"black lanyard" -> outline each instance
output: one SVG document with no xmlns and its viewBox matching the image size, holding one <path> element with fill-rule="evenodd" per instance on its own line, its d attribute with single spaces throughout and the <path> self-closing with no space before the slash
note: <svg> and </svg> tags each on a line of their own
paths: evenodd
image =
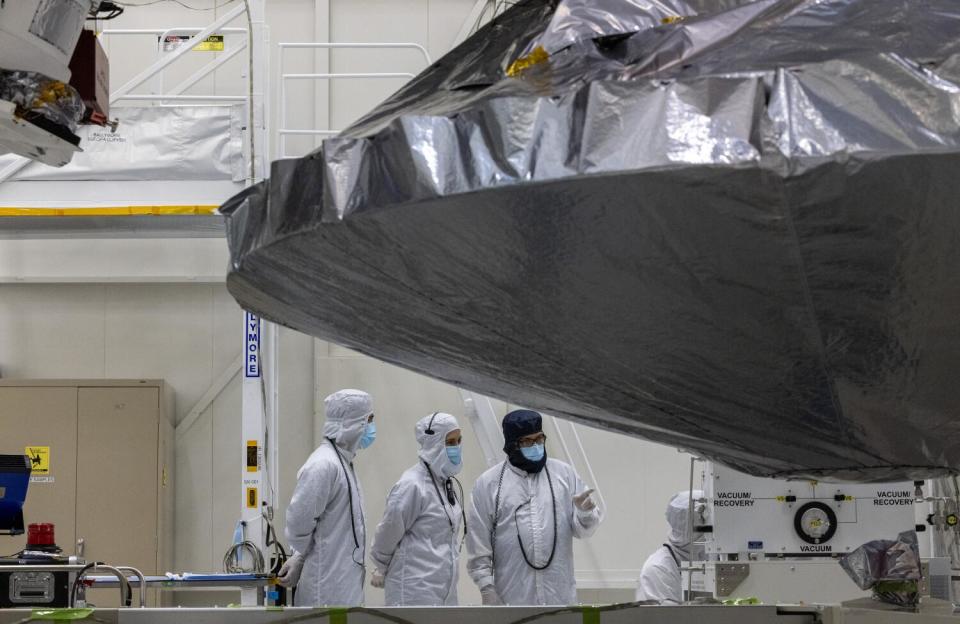
<svg viewBox="0 0 960 624">
<path fill-rule="evenodd" d="M 355 546 L 351 560 L 362 568 L 365 568 L 363 561 L 365 557 L 365 548 L 361 555 L 361 561 L 357 562 L 355 556 L 356 551 L 361 549 L 360 542 L 358 537 L 354 514 L 354 507 L 351 481 L 348 474 L 345 463 L 333 438 L 327 438 L 327 440 L 332 446 L 337 456 L 344 473 L 347 483 L 348 500 L 350 509 L 350 516 L 353 538 Z M 360 513 L 362 521 L 363 519 L 363 511 L 361 506 Z M 353 467 L 351 463 L 351 471 Z"/>
<path fill-rule="evenodd" d="M 457 482 L 461 492 L 461 512 L 463 524 L 463 536 L 460 543 L 461 550 L 466 537 L 467 531 L 467 526 L 464 506 L 462 502 L 462 486 L 457 479 L 451 477 L 444 483 L 447 490 L 449 503 L 452 508 L 457 501 L 452 489 L 451 480 Z M 428 463 L 423 461 L 425 467 L 439 499 L 452 532 L 455 534 L 456 532 L 453 522 L 447 509 L 447 505 L 441 493 L 435 477 Z"/>
<path fill-rule="evenodd" d="M 547 569 L 551 564 L 555 556 L 558 539 L 558 517 L 555 493 L 548 467 L 544 466 L 552 499 L 554 536 L 550 555 L 546 563 L 542 566 L 538 566 L 531 562 L 526 552 L 520 533 L 519 524 L 517 515 L 520 508 L 532 501 L 527 501 L 517 506 L 513 512 L 517 536 L 523 558 L 528 566 L 533 569 L 539 571 Z M 502 483 L 506 468 L 506 461 L 504 463 L 499 476 L 497 492 L 495 498 L 495 509 L 493 526 L 491 532 L 491 557 L 492 565 L 495 566 L 495 555 L 496 531 L 499 518 L 499 505 Z"/>
<path fill-rule="evenodd" d="M 661 545 L 667 549 L 679 570 L 681 567 L 680 562 L 678 558 L 674 552 L 672 547 L 667 544 L 663 544 Z"/>
</svg>

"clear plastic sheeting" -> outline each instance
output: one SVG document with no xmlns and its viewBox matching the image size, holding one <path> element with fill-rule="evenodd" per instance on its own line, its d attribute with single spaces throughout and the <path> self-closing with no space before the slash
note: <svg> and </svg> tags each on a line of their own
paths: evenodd
<svg viewBox="0 0 960 624">
<path fill-rule="evenodd" d="M 84 152 L 75 155 L 69 164 L 60 168 L 47 167 L 38 164 L 28 167 L 15 176 L 13 180 L 123 180 L 127 181 L 156 180 L 226 180 L 241 181 L 245 179 L 242 130 L 244 125 L 242 106 L 165 106 L 161 107 L 111 107 L 111 116 L 119 121 L 118 130 L 92 125 L 81 126 L 78 131 Z M 15 157 L 0 155 L 0 171 Z"/>
<path fill-rule="evenodd" d="M 7 71 L 0 69 L 0 99 L 13 102 L 23 116 L 29 120 L 31 114 L 37 114 L 71 132 L 75 131 L 85 112 L 85 104 L 77 91 L 71 86 L 34 72 L 18 71 Z"/>
<path fill-rule="evenodd" d="M 225 204 L 232 257 L 228 286 L 241 305 L 267 318 L 469 389 L 567 418 L 686 449 L 751 474 L 845 481 L 895 481 L 952 473 L 960 466 L 960 387 L 953 380 L 960 367 L 960 244 L 960 175 L 960 6 L 953 0 L 762 0 L 621 35 L 581 40 L 534 63 L 517 64 L 547 31 L 561 2 L 525 0 L 492 22 L 359 121 L 306 158 L 274 163 L 272 178 Z"/>
<path fill-rule="evenodd" d="M 919 598 L 919 583 L 922 573 L 917 534 L 913 531 L 899 533 L 897 540 L 875 540 L 867 543 L 840 559 L 840 565 L 861 590 L 872 589 L 875 599 L 900 606 L 909 607 L 916 605 Z"/>
</svg>

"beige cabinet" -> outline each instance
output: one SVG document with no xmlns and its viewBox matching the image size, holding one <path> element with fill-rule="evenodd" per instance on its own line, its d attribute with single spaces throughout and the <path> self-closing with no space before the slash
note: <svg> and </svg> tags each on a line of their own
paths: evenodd
<svg viewBox="0 0 960 624">
<path fill-rule="evenodd" d="M 152 380 L 39 381 L 27 380 L 0 380 L 0 453 L 8 454 L 35 451 L 36 457 L 48 456 L 49 470 L 32 476 L 24 511 L 25 523 L 54 522 L 57 542 L 67 553 L 74 553 L 78 539 L 83 541 L 86 560 L 136 567 L 146 574 L 164 574 L 172 564 L 173 492 L 173 416 L 169 390 L 164 382 Z M 0 556 L 22 550 L 26 538 L 1 536 Z M 112 595 L 107 599 L 101 594 L 92 601 L 101 606 L 117 602 Z"/>
<path fill-rule="evenodd" d="M 0 454 L 22 454 L 33 448 L 32 454 L 38 454 L 45 448 L 51 451 L 47 457 L 49 464 L 49 474 L 42 476 L 43 482 L 36 482 L 42 477 L 36 476 L 28 489 L 28 495 L 24 510 L 24 523 L 51 522 L 55 524 L 58 543 L 67 551 L 72 552 L 76 537 L 76 472 L 77 388 L 55 387 L 41 389 L 4 386 L 0 387 Z M 0 555 L 10 555 L 23 549 L 25 536 L 9 537 L 0 535 Z"/>
</svg>

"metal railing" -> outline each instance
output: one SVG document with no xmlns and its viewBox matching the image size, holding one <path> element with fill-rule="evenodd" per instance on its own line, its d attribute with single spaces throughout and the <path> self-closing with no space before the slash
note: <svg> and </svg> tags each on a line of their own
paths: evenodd
<svg viewBox="0 0 960 624">
<path fill-rule="evenodd" d="M 284 69 L 286 57 L 284 51 L 294 49 L 330 50 L 335 49 L 407 49 L 419 51 L 428 67 L 432 61 L 426 49 L 420 44 L 403 42 L 399 43 L 375 42 L 349 43 L 279 42 L 278 47 L 280 74 L 280 118 L 276 135 L 278 158 L 286 158 L 286 136 L 332 136 L 337 134 L 340 130 L 305 128 L 290 128 L 288 121 L 287 98 L 287 81 L 292 80 L 329 80 L 352 79 L 413 79 L 414 74 L 407 72 L 331 72 L 309 73 L 286 73 Z"/>
<path fill-rule="evenodd" d="M 169 90 L 165 88 L 164 80 L 165 70 L 171 63 L 164 63 L 151 76 L 147 76 L 140 84 L 150 78 L 155 78 L 154 93 L 144 94 L 130 94 L 129 91 L 139 85 L 128 88 L 129 82 L 110 96 L 112 101 L 116 96 L 116 101 L 158 101 L 160 106 L 170 105 L 166 102 L 246 102 L 248 95 L 183 95 L 183 92 L 192 87 L 248 48 L 248 29 L 239 27 L 217 27 L 212 32 L 219 35 L 244 35 L 239 41 L 232 42 L 225 37 L 223 51 L 188 77 Z M 162 63 L 168 55 L 179 53 L 177 58 L 190 51 L 199 43 L 203 41 L 200 34 L 212 29 L 208 27 L 178 27 L 162 29 L 104 29 L 100 34 L 102 38 L 125 36 L 152 36 L 157 38 L 157 55 L 155 65 Z M 168 37 L 174 35 L 190 35 L 190 40 L 178 44 L 175 50 L 164 50 Z M 225 21 L 217 19 L 217 22 L 228 23 L 235 18 Z"/>
<path fill-rule="evenodd" d="M 180 27 L 160 29 L 107 29 L 101 32 L 101 36 L 158 36 L 158 55 L 155 61 L 118 88 L 111 92 L 109 100 L 111 105 L 124 101 L 142 101 L 157 102 L 161 107 L 170 103 L 203 103 L 232 102 L 243 103 L 257 111 L 257 118 L 261 120 L 266 117 L 266 108 L 262 96 L 266 88 L 263 83 L 269 65 L 257 66 L 260 85 L 255 91 L 255 101 L 250 103 L 250 94 L 236 95 L 183 95 L 184 92 L 215 71 L 244 50 L 248 49 L 249 29 L 227 26 L 245 14 L 245 6 L 241 3 L 204 27 Z M 236 45 L 225 51 L 168 91 L 163 90 L 162 78 L 164 70 L 186 55 L 200 42 L 214 34 L 246 35 Z M 33 161 L 26 158 L 20 158 L 0 170 L 0 184 L 14 176 Z M 171 51 L 163 51 L 163 43 L 167 37 L 176 34 L 189 34 L 192 38 Z M 152 79 L 157 80 L 158 93 L 131 93 L 135 89 Z M 259 132 L 257 124 L 247 124 L 254 126 L 245 132 L 256 132 L 258 151 L 266 141 L 266 132 Z M 257 8 L 258 18 L 253 21 L 255 35 L 261 32 L 259 14 L 262 10 L 262 0 L 256 0 L 250 4 Z M 266 48 L 265 39 L 261 41 L 254 39 L 254 51 L 259 46 Z M 245 139 L 244 146 L 251 142 Z M 250 163 L 249 154 L 245 154 Z"/>
<path fill-rule="evenodd" d="M 244 5 L 239 5 L 203 28 L 185 27 L 155 30 L 145 29 L 103 31 L 107 36 L 126 34 L 141 35 L 146 34 L 159 36 L 158 45 L 162 51 L 163 42 L 167 35 L 179 32 L 192 34 L 192 38 L 199 42 L 214 34 L 222 31 L 226 32 L 227 24 L 244 14 Z M 150 79 L 159 76 L 164 70 L 193 49 L 194 45 L 185 44 L 172 51 L 160 54 L 154 63 L 142 71 L 111 93 L 111 102 L 120 101 L 128 98 L 132 91 Z M 246 29 L 236 28 L 231 31 L 247 33 Z"/>
</svg>

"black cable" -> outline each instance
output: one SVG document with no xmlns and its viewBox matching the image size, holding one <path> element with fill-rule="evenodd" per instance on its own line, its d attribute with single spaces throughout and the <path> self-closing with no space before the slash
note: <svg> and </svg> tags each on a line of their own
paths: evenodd
<svg viewBox="0 0 960 624">
<path fill-rule="evenodd" d="M 275 552 L 276 556 L 271 567 L 270 572 L 276 575 L 288 558 L 287 552 L 277 538 L 272 523 L 268 521 L 265 541 L 267 548 L 275 546 Z"/>
<path fill-rule="evenodd" d="M 463 526 L 463 535 L 460 544 L 460 549 L 461 551 L 467 535 L 467 520 L 465 510 L 465 499 L 462 485 L 456 477 L 450 477 L 457 484 L 459 492 L 459 502 L 461 507 L 461 511 Z"/>
<path fill-rule="evenodd" d="M 283 546 L 276 537 L 276 533 L 271 522 L 267 522 L 266 546 L 268 547 L 276 545 L 279 550 L 281 555 L 285 558 L 289 557 Z"/>
<path fill-rule="evenodd" d="M 451 507 L 455 504 L 456 500 L 452 490 L 451 479 L 457 482 L 460 492 L 461 513 L 463 522 L 463 535 L 460 545 L 461 550 L 466 537 L 467 527 L 462 484 L 452 476 L 445 481 L 445 487 L 447 491 L 447 498 Z M 452 520 L 446 510 L 442 495 L 436 483 L 435 477 L 428 463 L 423 461 L 439 498 L 450 525 L 451 529 L 455 534 L 455 529 Z M 436 434 L 432 427 L 435 418 L 440 412 L 434 412 L 429 421 L 424 433 L 431 436 Z"/>
<path fill-rule="evenodd" d="M 499 475 L 497 491 L 495 497 L 494 518 L 491 530 L 491 569 L 495 571 L 496 537 L 496 532 L 499 519 L 499 505 L 503 478 L 506 470 L 507 462 L 504 461 Z"/>
<path fill-rule="evenodd" d="M 86 20 L 108 21 L 116 18 L 123 14 L 124 8 L 109 0 L 103 0 L 96 9 L 91 9 Z"/>
<path fill-rule="evenodd" d="M 679 559 L 675 553 L 670 545 L 666 544 L 662 544 L 663 547 L 667 548 L 667 549 L 675 563 L 678 569 L 681 569 L 681 567 Z"/>
<path fill-rule="evenodd" d="M 140 7 L 153 5 L 165 2 L 173 2 L 187 9 L 195 11 L 203 12 L 215 10 L 222 8 L 237 1 L 238 0 L 227 0 L 224 2 L 211 7 L 197 7 L 191 6 L 179 0 L 151 0 L 147 2 L 138 3 L 132 2 L 122 2 L 119 0 L 113 0 L 113 3 L 124 7 Z"/>
<path fill-rule="evenodd" d="M 463 503 L 463 492 L 462 485 L 455 477 L 451 477 L 446 480 L 445 484 L 448 494 L 448 499 L 451 509 L 456 502 L 460 502 L 463 527 L 463 533 L 459 546 L 461 550 L 467 534 L 467 524 L 465 511 L 465 507 Z M 427 470 L 446 516 L 452 532 L 456 535 L 456 530 L 444 503 L 444 498 L 440 491 L 433 473 L 429 465 L 424 461 L 423 463 Z M 460 493 L 460 500 L 458 501 L 453 493 L 451 481 L 455 481 L 459 487 Z"/>
<path fill-rule="evenodd" d="M 520 533 L 519 524 L 517 516 L 519 509 L 525 505 L 529 505 L 532 500 L 518 505 L 514 512 L 514 518 L 516 527 L 517 537 L 523 557 L 528 566 L 535 570 L 540 571 L 547 569 L 551 564 L 555 556 L 558 539 L 558 518 L 556 500 L 555 494 L 548 468 L 545 465 L 544 469 L 546 473 L 551 494 L 553 510 L 553 521 L 554 531 L 553 542 L 550 555 L 546 563 L 542 566 L 538 566 L 530 561 L 525 550 Z"/>
<path fill-rule="evenodd" d="M 444 499 L 436 482 L 436 479 L 428 463 L 422 460 L 425 467 L 439 499 L 443 510 L 447 519 L 452 532 L 455 532 L 455 528 L 451 518 L 447 510 Z"/>
<path fill-rule="evenodd" d="M 356 551 L 361 549 L 360 544 L 357 534 L 354 512 L 352 487 L 348 472 L 347 472 L 345 463 L 333 438 L 326 438 L 333 448 L 337 456 L 344 473 L 347 483 L 348 500 L 350 508 L 350 516 L 353 538 L 355 545 L 354 553 L 351 558 L 354 563 L 365 569 L 363 561 L 365 557 L 365 551 L 361 555 L 361 562 L 357 562 L 355 558 Z M 362 508 L 361 510 L 361 520 L 362 518 Z"/>
<path fill-rule="evenodd" d="M 118 17 L 124 13 L 124 9 L 122 7 L 118 7 L 117 10 L 113 11 L 108 14 L 104 15 L 98 14 L 100 13 L 90 15 L 86 18 L 89 22 L 91 20 L 100 21 L 107 21 L 112 20 Z"/>
<path fill-rule="evenodd" d="M 86 565 L 78 571 L 75 579 L 72 584 L 68 603 L 71 607 L 75 606 L 76 600 L 76 593 L 83 576 L 86 571 L 99 565 L 104 565 L 103 562 L 93 562 Z"/>
<path fill-rule="evenodd" d="M 435 434 L 435 431 L 431 428 L 435 418 L 439 412 L 434 412 L 431 417 L 426 429 L 425 429 L 424 433 L 431 436 Z"/>
</svg>

